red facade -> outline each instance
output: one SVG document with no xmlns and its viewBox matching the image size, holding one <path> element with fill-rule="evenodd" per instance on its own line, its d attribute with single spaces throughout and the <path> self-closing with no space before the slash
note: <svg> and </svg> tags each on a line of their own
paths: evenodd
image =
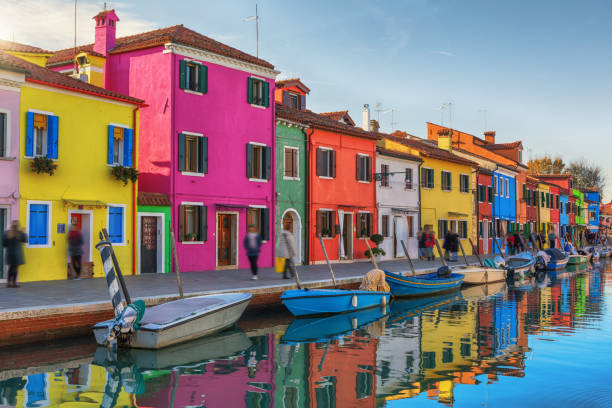
<svg viewBox="0 0 612 408">
<path fill-rule="evenodd" d="M 492 176 L 490 172 L 481 169 L 478 174 L 477 199 L 478 231 L 478 250 L 480 254 L 488 254 L 492 253 L 493 247 L 489 226 L 492 221 L 492 206 L 490 194 L 492 193 Z"/>
</svg>

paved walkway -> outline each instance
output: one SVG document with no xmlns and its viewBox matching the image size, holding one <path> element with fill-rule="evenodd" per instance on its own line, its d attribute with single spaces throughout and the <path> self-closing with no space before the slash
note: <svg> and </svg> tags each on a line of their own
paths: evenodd
<svg viewBox="0 0 612 408">
<path fill-rule="evenodd" d="M 65 280 L 21 283 L 21 288 L 15 289 L 0 287 L 0 313 L 17 310 L 38 309 L 59 306 L 83 304 L 109 301 L 108 290 L 104 278 L 97 278 L 74 281 Z M 250 280 L 250 273 L 249 269 L 194 272 L 181 273 L 185 294 L 198 294 L 229 291 L 257 291 L 261 293 L 273 292 L 294 284 L 294 280 L 285 280 L 271 268 L 261 268 L 258 281 Z M 125 277 L 127 286 L 132 298 L 161 298 L 178 296 L 176 276 L 172 274 L 147 274 Z M 345 281 L 361 277 L 373 267 L 369 262 L 333 263 L 333 269 L 338 280 Z M 297 270 L 303 284 L 313 284 L 331 280 L 327 265 L 318 265 L 298 266 Z M 403 259 L 398 261 L 382 261 L 379 266 L 390 271 L 409 271 L 409 263 Z M 414 261 L 415 268 L 424 272 L 441 266 L 440 260 L 431 262 L 423 261 Z M 476 257 L 468 257 L 471 263 L 477 262 Z"/>
</svg>

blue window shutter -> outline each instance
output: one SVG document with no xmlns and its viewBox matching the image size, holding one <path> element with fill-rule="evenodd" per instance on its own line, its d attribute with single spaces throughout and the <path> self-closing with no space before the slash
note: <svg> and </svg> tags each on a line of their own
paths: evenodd
<svg viewBox="0 0 612 408">
<path fill-rule="evenodd" d="M 208 87 L 208 67 L 205 65 L 200 65 L 199 68 L 199 91 L 203 93 L 207 93 Z"/>
<path fill-rule="evenodd" d="M 58 159 L 58 117 L 50 114 L 47 118 L 48 122 L 47 153 L 47 157 L 53 159 Z"/>
<path fill-rule="evenodd" d="M 123 243 L 123 207 L 109 207 L 109 235 L 111 243 Z"/>
<path fill-rule="evenodd" d="M 180 74 L 179 85 L 181 89 L 186 89 L 187 87 L 187 81 L 186 77 L 187 75 L 186 71 L 187 71 L 186 65 L 186 61 L 181 59 L 179 64 L 180 70 Z"/>
<path fill-rule="evenodd" d="M 133 162 L 133 129 L 124 129 L 124 137 L 123 146 L 124 150 L 123 165 L 127 167 L 131 167 Z"/>
<path fill-rule="evenodd" d="M 33 156 L 34 134 L 34 112 L 27 112 L 26 115 L 26 156 L 31 157 Z"/>
<path fill-rule="evenodd" d="M 111 165 L 113 164 L 114 148 L 114 126 L 110 125 L 108 127 L 108 145 L 107 160 L 107 164 Z"/>
<path fill-rule="evenodd" d="M 29 217 L 29 235 L 28 239 L 30 245 L 46 245 L 48 242 L 48 205 L 44 204 L 32 204 L 29 208 L 30 212 Z"/>
<path fill-rule="evenodd" d="M 267 81 L 263 81 L 263 104 L 265 107 L 269 107 L 269 97 L 270 95 L 269 84 Z"/>
</svg>

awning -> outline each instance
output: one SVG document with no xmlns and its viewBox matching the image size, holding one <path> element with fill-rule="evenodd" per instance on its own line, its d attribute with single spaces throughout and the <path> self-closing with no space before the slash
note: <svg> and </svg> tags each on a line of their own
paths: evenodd
<svg viewBox="0 0 612 408">
<path fill-rule="evenodd" d="M 391 210 L 392 212 L 403 213 L 407 214 L 419 212 L 418 211 L 417 209 L 405 208 L 391 208 Z"/>
<path fill-rule="evenodd" d="M 99 207 L 103 208 L 107 207 L 107 203 L 97 200 L 85 200 L 67 199 L 63 199 L 64 205 L 65 206 L 76 207 L 80 208 L 85 207 Z"/>
<path fill-rule="evenodd" d="M 469 217 L 470 215 L 470 214 L 458 212 L 453 212 L 449 211 L 448 214 L 449 216 L 460 217 Z"/>
<path fill-rule="evenodd" d="M 250 207 L 248 205 L 240 204 L 234 204 L 220 203 L 216 203 L 215 205 L 216 207 L 229 208 L 246 208 Z"/>
</svg>

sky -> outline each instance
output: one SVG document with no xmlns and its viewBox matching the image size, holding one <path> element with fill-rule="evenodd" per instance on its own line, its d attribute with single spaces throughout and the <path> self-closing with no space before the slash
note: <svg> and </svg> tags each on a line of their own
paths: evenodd
<svg viewBox="0 0 612 408">
<path fill-rule="evenodd" d="M 485 130 L 496 130 L 498 142 L 523 141 L 525 159 L 548 154 L 561 156 L 567 161 L 584 158 L 603 167 L 612 183 L 612 161 L 607 159 L 612 150 L 611 80 L 612 66 L 612 2 L 604 0 L 571 1 L 410 0 L 329 1 L 259 0 L 260 29 L 259 42 L 260 57 L 272 63 L 281 72 L 278 79 L 298 77 L 312 90 L 306 104 L 315 113 L 348 109 L 356 123 L 361 124 L 361 107 L 367 103 L 372 107 L 374 120 L 379 117 L 382 131 L 402 130 L 426 138 L 426 121 L 439 123 L 480 136 Z M 251 54 L 256 54 L 255 23 L 243 21 L 254 14 L 256 0 L 194 1 L 123 0 L 107 2 L 119 15 L 118 35 L 123 36 L 157 28 L 180 24 Z M 69 0 L 0 0 L 0 37 L 53 50 L 71 47 L 74 41 L 74 2 Z M 93 43 L 94 28 L 91 17 L 103 8 L 103 1 L 77 0 L 77 43 Z M 381 104 L 380 113 L 375 111 L 377 102 Z"/>
</svg>

